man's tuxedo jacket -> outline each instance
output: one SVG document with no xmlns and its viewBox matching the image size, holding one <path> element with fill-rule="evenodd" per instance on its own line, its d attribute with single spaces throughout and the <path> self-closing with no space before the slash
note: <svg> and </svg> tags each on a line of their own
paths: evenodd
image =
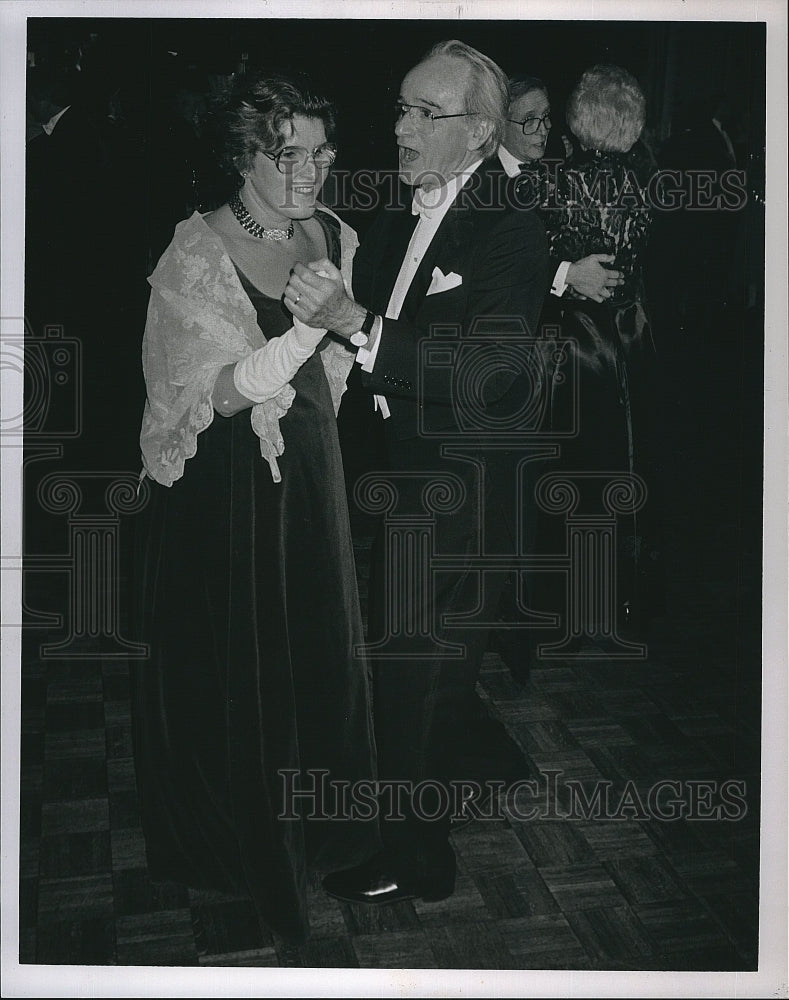
<svg viewBox="0 0 789 1000">
<path fill-rule="evenodd" d="M 452 370 L 470 350 L 481 364 L 478 407 L 513 409 L 505 401 L 508 393 L 536 391 L 532 381 L 512 370 L 512 343 L 519 342 L 525 346 L 538 334 L 539 316 L 550 286 L 551 266 L 544 229 L 535 212 L 518 206 L 515 188 L 517 181 L 507 177 L 497 158 L 482 164 L 461 191 L 443 219 L 415 275 L 397 320 L 385 319 L 373 373 L 362 373 L 362 386 L 386 397 L 392 415 L 386 422 L 387 434 L 401 440 L 418 437 L 421 428 L 459 430 L 457 386 L 453 385 Z M 405 207 L 383 208 L 362 243 L 355 262 L 354 293 L 356 300 L 377 314 L 384 315 L 413 230 L 410 202 Z M 425 360 L 425 337 L 447 345 L 437 364 Z"/>
</svg>

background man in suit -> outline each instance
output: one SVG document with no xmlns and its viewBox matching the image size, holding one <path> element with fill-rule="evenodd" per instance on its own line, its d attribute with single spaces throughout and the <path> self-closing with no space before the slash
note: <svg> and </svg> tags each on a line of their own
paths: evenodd
<svg viewBox="0 0 789 1000">
<path fill-rule="evenodd" d="M 503 167 L 509 176 L 516 177 L 520 173 L 532 170 L 538 179 L 540 162 L 547 153 L 548 160 L 556 160 L 547 149 L 552 126 L 550 102 L 546 86 L 539 78 L 528 76 L 516 76 L 509 79 L 510 101 L 498 155 Z M 573 262 L 559 262 L 551 287 L 551 294 L 561 297 L 568 286 L 577 295 L 599 302 L 607 300 L 612 289 L 621 283 L 621 272 L 603 265 L 613 263 L 613 255 L 595 253 Z"/>
<path fill-rule="evenodd" d="M 405 78 L 400 89 L 395 130 L 400 180 L 414 191 L 412 207 L 383 207 L 355 261 L 354 300 L 346 296 L 339 273 L 325 261 L 296 267 L 284 297 L 293 314 L 310 325 L 332 329 L 358 345 L 363 385 L 373 392 L 385 421 L 387 450 L 397 494 L 397 513 L 420 518 L 431 485 L 457 494 L 453 510 L 435 516 L 434 553 L 459 556 L 481 551 L 511 551 L 517 498 L 501 451 L 484 446 L 477 430 L 534 410 L 532 396 L 540 390 L 532 340 L 549 283 L 549 259 L 544 229 L 534 213 L 507 203 L 507 178 L 496 157 L 508 100 L 506 76 L 490 59 L 459 41 L 440 42 Z M 423 783 L 421 798 L 385 805 L 382 823 L 385 851 L 362 868 L 326 876 L 324 888 L 341 899 L 381 903 L 407 898 L 443 899 L 454 891 L 455 858 L 448 839 L 450 819 L 442 793 L 458 775 L 458 762 L 487 633 L 486 628 L 452 627 L 446 617 L 477 608 L 493 615 L 502 581 L 480 576 L 468 565 L 432 576 L 426 564 L 403 595 L 411 622 L 430 622 L 432 647 L 425 651 L 424 636 L 391 628 L 399 613 L 387 584 L 391 554 L 378 552 L 371 591 L 371 627 L 375 725 L 381 782 Z M 444 364 L 420 366 L 425 340 L 438 329 L 450 332 Z"/>
</svg>

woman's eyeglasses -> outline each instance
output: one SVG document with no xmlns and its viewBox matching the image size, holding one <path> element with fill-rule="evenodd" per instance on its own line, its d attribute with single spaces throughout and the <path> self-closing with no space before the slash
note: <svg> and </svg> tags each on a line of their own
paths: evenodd
<svg viewBox="0 0 789 1000">
<path fill-rule="evenodd" d="M 270 153 L 263 150 L 259 151 L 266 157 L 274 161 L 276 167 L 282 173 L 291 173 L 302 169 L 311 158 L 318 169 L 325 169 L 333 164 L 337 155 L 337 148 L 335 144 L 327 142 L 317 147 L 311 152 L 304 147 L 296 146 L 288 146 L 284 147 L 276 153 Z"/>
</svg>

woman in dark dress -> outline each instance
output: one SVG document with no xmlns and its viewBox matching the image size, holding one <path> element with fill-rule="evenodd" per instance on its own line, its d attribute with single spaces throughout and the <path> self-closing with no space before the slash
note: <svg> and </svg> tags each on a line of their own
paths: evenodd
<svg viewBox="0 0 789 1000">
<path fill-rule="evenodd" d="M 141 617 L 151 656 L 134 676 L 135 758 L 151 878 L 245 894 L 254 900 L 262 923 L 291 940 L 303 939 L 308 932 L 306 889 L 309 873 L 355 864 L 378 848 L 374 822 L 338 821 L 333 783 L 375 779 L 366 669 L 354 650 L 363 639 L 335 413 L 353 356 L 344 343 L 296 321 L 281 299 L 293 265 L 328 258 L 350 279 L 356 235 L 316 200 L 335 155 L 332 107 L 282 78 L 261 79 L 229 102 L 223 121 L 227 157 L 239 174 L 240 188 L 227 204 L 204 217 L 197 213 L 180 225 L 150 279 L 152 290 L 143 348 L 147 394 L 140 444 L 152 494 L 141 560 Z"/>
<path fill-rule="evenodd" d="M 643 608 L 656 597 L 658 520 L 657 479 L 649 424 L 658 367 L 643 301 L 641 267 L 651 222 L 645 190 L 653 167 L 635 144 L 644 125 L 645 101 L 633 77 L 617 67 L 597 66 L 585 73 L 568 103 L 568 123 L 575 134 L 554 143 L 554 151 L 546 156 L 552 134 L 551 106 L 546 85 L 536 77 L 522 76 L 510 80 L 510 106 L 499 156 L 506 171 L 517 179 L 521 203 L 538 205 L 550 242 L 554 280 L 540 320 L 544 330 L 559 329 L 569 345 L 567 354 L 556 355 L 550 346 L 545 368 L 550 372 L 557 357 L 562 360 L 549 384 L 545 432 L 555 434 L 560 454 L 541 463 L 541 472 L 570 477 L 580 496 L 579 512 L 607 514 L 602 499 L 603 482 L 637 473 L 648 487 L 647 504 L 617 516 L 616 609 L 600 621 L 586 623 L 603 631 L 613 622 L 621 630 L 643 623 Z M 504 592 L 498 612 L 502 621 L 516 621 L 523 616 L 519 598 L 537 611 L 561 616 L 559 628 L 498 629 L 490 640 L 518 682 L 524 683 L 541 648 L 560 643 L 574 611 L 561 573 L 525 573 L 524 595 L 517 595 L 513 585 Z M 567 546 L 565 518 L 541 510 L 531 521 L 535 551 L 548 557 L 564 552 Z"/>
<path fill-rule="evenodd" d="M 577 379 L 557 379 L 552 387 L 551 410 L 552 427 L 563 428 L 575 421 L 577 436 L 562 442 L 558 470 L 577 473 L 582 505 L 588 500 L 601 514 L 600 477 L 640 476 L 647 492 L 634 500 L 631 511 L 618 517 L 617 596 L 619 626 L 635 625 L 657 596 L 659 536 L 658 481 L 654 426 L 659 371 L 644 300 L 642 264 L 651 225 L 647 187 L 654 166 L 647 151 L 638 143 L 645 121 L 645 99 L 635 78 L 619 66 L 598 65 L 586 71 L 567 102 L 567 121 L 577 148 L 544 194 L 543 217 L 556 261 L 576 261 L 589 254 L 611 254 L 620 281 L 602 290 L 598 302 L 580 295 L 569 285 L 562 298 L 562 336 L 571 340 L 577 366 Z"/>
<path fill-rule="evenodd" d="M 534 205 L 542 212 L 552 201 L 556 170 L 571 153 L 571 141 L 552 127 L 555 117 L 546 84 L 537 77 L 520 74 L 509 79 L 509 106 L 498 156 L 507 174 L 515 179 L 518 201 L 524 205 Z M 553 277 L 551 292 L 546 298 L 541 318 L 541 328 L 546 331 L 560 328 L 562 297 L 570 291 L 576 297 L 603 303 L 610 288 L 621 282 L 621 273 L 614 268 L 614 254 L 590 252 L 580 240 L 576 256 L 557 256 L 559 245 L 554 232 Z M 554 574 L 527 572 L 512 574 L 503 590 L 498 610 L 499 621 L 511 623 L 522 620 L 524 607 L 535 607 L 539 603 L 541 612 L 556 614 L 564 602 L 563 581 Z M 526 684 L 538 645 L 549 641 L 543 626 L 531 629 L 502 627 L 492 631 L 489 648 L 498 653 L 518 683 Z M 554 517 L 536 515 L 531 510 L 525 526 L 528 547 L 538 547 L 543 554 L 561 553 L 565 545 L 563 524 Z M 546 461 L 544 471 L 557 471 L 557 462 Z M 555 421 L 550 429 L 555 430 L 560 426 Z M 554 224 L 559 227 L 562 221 L 556 217 Z"/>
</svg>

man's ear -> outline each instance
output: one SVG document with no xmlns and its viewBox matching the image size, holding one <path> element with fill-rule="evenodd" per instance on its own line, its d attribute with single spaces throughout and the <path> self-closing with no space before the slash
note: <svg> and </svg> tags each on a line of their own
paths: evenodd
<svg viewBox="0 0 789 1000">
<path fill-rule="evenodd" d="M 476 115 L 468 129 L 468 134 L 467 149 L 472 152 L 482 147 L 487 141 L 493 130 L 493 124 L 489 119 Z"/>
</svg>

